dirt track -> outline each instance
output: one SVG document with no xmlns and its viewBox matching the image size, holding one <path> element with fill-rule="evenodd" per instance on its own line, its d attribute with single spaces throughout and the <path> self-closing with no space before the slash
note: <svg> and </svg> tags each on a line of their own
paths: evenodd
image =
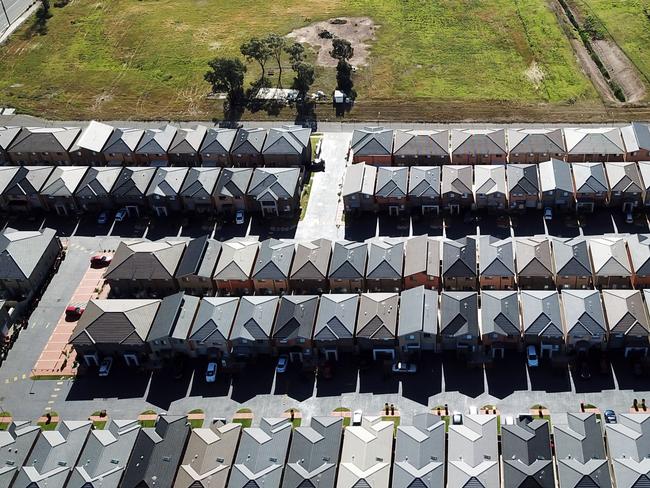
<svg viewBox="0 0 650 488">
<path fill-rule="evenodd" d="M 633 103 L 642 100 L 646 94 L 646 88 L 636 68 L 630 61 L 626 54 L 614 43 L 608 40 L 598 40 L 592 42 L 593 47 L 605 66 L 608 72 L 621 88 L 625 95 L 627 102 Z"/>
</svg>

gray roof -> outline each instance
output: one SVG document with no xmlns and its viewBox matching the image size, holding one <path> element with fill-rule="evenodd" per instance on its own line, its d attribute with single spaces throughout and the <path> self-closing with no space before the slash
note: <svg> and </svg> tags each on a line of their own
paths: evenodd
<svg viewBox="0 0 650 488">
<path fill-rule="evenodd" d="M 589 162 L 577 163 L 571 163 L 574 180 L 576 193 L 606 193 L 609 189 L 603 163 L 595 162 Z"/>
<path fill-rule="evenodd" d="M 501 194 L 505 196 L 506 192 L 506 171 L 504 165 L 474 165 L 474 181 L 473 190 L 476 195 L 497 195 Z"/>
<path fill-rule="evenodd" d="M 292 242 L 287 242 L 271 238 L 261 242 L 255 266 L 253 272 L 253 278 L 263 280 L 288 280 L 295 250 L 295 244 Z"/>
<path fill-rule="evenodd" d="M 475 154 L 479 155 L 492 154 L 500 154 L 505 155 L 507 151 L 506 146 L 505 133 L 505 129 L 451 129 L 451 154 Z"/>
<path fill-rule="evenodd" d="M 71 152 L 77 151 L 80 149 L 84 149 L 92 152 L 99 153 L 101 152 L 115 130 L 112 126 L 99 122 L 93 120 L 86 126 L 72 148 Z"/>
<path fill-rule="evenodd" d="M 104 146 L 103 151 L 106 154 L 129 154 L 134 153 L 138 145 L 144 134 L 144 129 L 128 128 L 116 128 Z"/>
<path fill-rule="evenodd" d="M 602 236 L 589 238 L 589 245 L 593 266 L 595 276 L 631 276 L 631 267 L 628 256 L 625 239 L 623 237 L 611 236 Z"/>
<path fill-rule="evenodd" d="M 272 332 L 279 300 L 279 296 L 245 296 L 240 299 L 239 308 L 230 335 L 230 340 L 242 339 L 253 341 L 270 339 Z"/>
<path fill-rule="evenodd" d="M 392 129 L 388 129 L 381 127 L 366 127 L 362 129 L 355 129 L 352 136 L 351 148 L 355 156 L 391 155 L 393 148 L 393 138 L 394 132 Z"/>
<path fill-rule="evenodd" d="M 15 138 L 9 148 L 10 151 L 14 152 L 33 153 L 67 153 L 81 132 L 81 129 L 77 127 L 23 127 L 19 134 Z"/>
<path fill-rule="evenodd" d="M 88 166 L 57 166 L 53 171 L 41 190 L 40 193 L 45 196 L 60 197 L 72 197 L 84 176 L 88 170 Z"/>
<path fill-rule="evenodd" d="M 425 235 L 408 238 L 405 243 L 406 245 L 404 256 L 404 265 L 403 276 L 406 277 L 420 273 L 430 276 L 440 277 L 440 240 L 436 237 L 429 237 Z"/>
<path fill-rule="evenodd" d="M 238 154 L 261 154 L 267 134 L 266 130 L 262 128 L 240 128 L 237 132 L 231 148 L 231 153 Z"/>
<path fill-rule="evenodd" d="M 75 191 L 75 196 L 84 197 L 107 197 L 111 192 L 113 187 L 118 179 L 122 169 L 121 167 L 90 167 Z"/>
<path fill-rule="evenodd" d="M 393 154 L 397 156 L 449 156 L 449 130 L 395 130 Z"/>
<path fill-rule="evenodd" d="M 508 337 L 520 337 L 521 333 L 521 319 L 519 311 L 519 299 L 516 291 L 484 290 L 481 294 L 481 331 L 483 335 L 495 334 Z"/>
<path fill-rule="evenodd" d="M 377 179 L 377 167 L 363 163 L 358 163 L 347 167 L 345 173 L 342 189 L 342 196 L 344 197 L 358 193 L 361 193 L 365 195 L 374 196 L 376 179 Z"/>
<path fill-rule="evenodd" d="M 512 425 L 501 425 L 501 439 L 503 463 L 503 488 L 523 488 L 532 484 L 541 488 L 555 488 L 555 484 L 552 454 L 551 450 L 549 421 L 541 419 L 535 419 L 531 421 L 520 421 Z"/>
<path fill-rule="evenodd" d="M 377 340 L 388 340 L 396 338 L 399 295 L 396 293 L 362 293 L 359 303 L 359 308 L 356 331 L 356 337 Z"/>
<path fill-rule="evenodd" d="M 441 182 L 441 168 L 438 166 L 427 167 L 423 166 L 414 166 L 410 168 L 409 179 L 408 194 L 410 197 L 431 198 L 436 198 L 440 196 Z"/>
<path fill-rule="evenodd" d="M 242 434 L 235 462 L 232 468 L 228 488 L 240 488 L 256 486 L 267 488 L 280 488 L 283 470 L 287 455 L 292 429 L 292 425 L 287 418 L 282 419 L 274 418 L 263 418 L 259 427 L 244 428 Z"/>
<path fill-rule="evenodd" d="M 54 230 L 49 228 L 45 228 L 39 231 L 17 231 L 11 228 L 5 228 L 0 237 L 0 280 L 6 281 L 19 280 L 23 280 L 31 278 L 44 253 L 54 240 L 58 239 Z"/>
<path fill-rule="evenodd" d="M 644 186 L 637 165 L 633 162 L 607 162 L 605 168 L 611 192 L 634 193 L 641 193 Z"/>
<path fill-rule="evenodd" d="M 465 194 L 472 194 L 473 172 L 471 165 L 444 165 L 442 168 L 441 195 L 448 193 Z"/>
<path fill-rule="evenodd" d="M 400 296 L 400 301 L 398 333 L 400 337 L 408 337 L 409 335 L 421 333 L 435 335 L 438 331 L 438 292 L 433 290 L 427 289 L 423 286 L 420 286 L 403 291 Z"/>
<path fill-rule="evenodd" d="M 12 480 L 20 469 L 24 464 L 40 432 L 40 427 L 36 425 L 32 425 L 27 421 L 12 421 L 4 431 L 0 431 L 0 487 L 5 488 L 9 488 Z"/>
<path fill-rule="evenodd" d="M 147 342 L 153 342 L 159 340 L 163 340 L 174 339 L 183 341 L 187 340 L 200 302 L 200 298 L 195 296 L 186 295 L 183 291 L 163 298 L 151 328 L 147 337 Z"/>
<path fill-rule="evenodd" d="M 493 236 L 480 236 L 478 239 L 478 254 L 479 272 L 481 276 L 491 276 L 514 277 L 515 273 L 514 252 L 514 245 L 512 237 L 501 240 Z"/>
<path fill-rule="evenodd" d="M 518 275 L 523 276 L 545 276 L 553 274 L 553 267 L 551 245 L 550 238 L 543 236 L 534 236 L 530 237 L 515 237 L 516 266 Z"/>
<path fill-rule="evenodd" d="M 476 415 L 463 415 L 463 425 L 450 425 L 448 434 L 447 473 L 448 479 L 447 488 L 477 487 L 490 488 L 499 488 L 500 484 L 499 475 L 499 456 L 497 444 L 497 420 L 496 415 L 480 414 Z"/>
<path fill-rule="evenodd" d="M 330 267 L 329 278 L 334 279 L 356 279 L 365 277 L 366 263 L 368 255 L 368 247 L 366 243 L 342 240 L 335 242 Z"/>
<path fill-rule="evenodd" d="M 589 256 L 587 240 L 582 236 L 578 236 L 573 238 L 567 238 L 553 237 L 552 242 L 555 271 L 558 276 L 592 276 L 592 268 Z"/>
<path fill-rule="evenodd" d="M 521 292 L 520 296 L 523 328 L 524 335 L 538 336 L 544 338 L 564 338 L 565 332 L 560 308 L 559 295 L 557 291 L 530 291 L 526 290 Z"/>
<path fill-rule="evenodd" d="M 228 197 L 243 197 L 246 193 L 253 174 L 253 168 L 223 168 L 221 172 L 214 191 L 214 196 L 217 197 L 223 196 Z"/>
<path fill-rule="evenodd" d="M 568 154 L 624 154 L 625 150 L 619 127 L 583 127 L 581 128 L 563 128 Z"/>
<path fill-rule="evenodd" d="M 18 167 L 9 167 L 2 169 L 3 179 L 1 186 L 3 195 L 22 196 L 30 196 L 37 195 L 40 191 L 54 169 L 52 166 L 22 166 Z"/>
<path fill-rule="evenodd" d="M 301 339 L 310 340 L 312 337 L 319 299 L 318 295 L 285 295 L 280 298 L 277 315 L 273 331 L 273 338 L 281 341 L 297 339 Z"/>
<path fill-rule="evenodd" d="M 632 269 L 635 274 L 643 276 L 650 275 L 650 234 L 633 234 L 627 237 L 627 243 Z"/>
<path fill-rule="evenodd" d="M 253 173 L 249 188 L 247 193 L 255 199 L 259 201 L 276 201 L 281 198 L 292 198 L 297 194 L 300 177 L 300 168 L 256 168 Z"/>
<path fill-rule="evenodd" d="M 172 197 L 178 196 L 188 171 L 188 167 L 159 167 L 156 172 L 152 180 L 146 193 L 147 196 Z"/>
<path fill-rule="evenodd" d="M 540 184 L 537 164 L 508 164 L 506 167 L 508 192 L 512 194 L 534 195 L 538 197 Z"/>
<path fill-rule="evenodd" d="M 432 488 L 444 486 L 445 472 L 445 424 L 440 417 L 429 413 L 420 413 L 413 416 L 413 425 L 405 426 L 399 426 L 397 430 L 392 482 L 393 488 L 406 488 L 418 486 L 422 488 Z"/>
<path fill-rule="evenodd" d="M 606 424 L 608 452 L 613 469 L 617 488 L 631 488 L 645 484 L 650 477 L 650 414 L 639 413 L 632 414 L 625 413 L 617 415 L 617 424 Z"/>
<path fill-rule="evenodd" d="M 228 340 L 235 317 L 239 303 L 239 299 L 235 297 L 204 297 L 200 302 L 199 306 L 189 339 L 198 343 L 222 342 Z"/>
<path fill-rule="evenodd" d="M 214 271 L 214 278 L 218 280 L 240 280 L 244 281 L 250 279 L 255 264 L 260 242 L 253 240 L 240 239 L 234 239 L 223 243 L 221 255 Z"/>
<path fill-rule="evenodd" d="M 369 240 L 368 262 L 366 276 L 367 279 L 402 279 L 404 256 L 404 243 L 403 239 L 397 238 L 374 238 Z"/>
<path fill-rule="evenodd" d="M 408 190 L 408 182 L 409 168 L 405 167 L 382 167 L 384 166 L 378 168 L 376 183 L 375 196 L 387 198 L 405 198 Z"/>
<path fill-rule="evenodd" d="M 582 337 L 587 339 L 606 336 L 607 331 L 607 327 L 600 297 L 600 292 L 596 290 L 573 290 L 567 289 L 562 291 L 561 295 L 566 331 L 568 336 L 572 336 L 578 338 Z"/>
<path fill-rule="evenodd" d="M 326 279 L 328 275 L 329 264 L 332 251 L 332 242 L 322 238 L 306 242 L 299 242 L 296 246 L 296 250 L 294 260 L 291 271 L 291 279 Z"/>
<path fill-rule="evenodd" d="M 263 154 L 300 155 L 305 151 L 310 142 L 310 138 L 312 131 L 310 128 L 306 128 L 296 125 L 291 126 L 284 126 L 270 129 L 267 136 L 262 150 Z"/>
<path fill-rule="evenodd" d="M 567 413 L 567 425 L 554 425 L 555 448 L 559 480 L 560 488 L 593 487 L 611 488 L 611 482 L 608 465 L 605 453 L 601 427 L 594 413 Z"/>
<path fill-rule="evenodd" d="M 175 273 L 175 278 L 182 279 L 183 277 L 196 276 L 211 280 L 217 262 L 221 251 L 221 242 L 213 239 L 209 239 L 207 235 L 192 239 L 188 243 L 182 258 Z"/>
<path fill-rule="evenodd" d="M 642 149 L 645 150 L 650 150 L 650 127 L 646 124 L 636 122 L 632 122 L 631 124 L 620 129 L 626 150 L 629 153 L 638 151 Z"/>
<path fill-rule="evenodd" d="M 114 197 L 124 197 L 128 196 L 139 197 L 144 196 L 156 172 L 156 167 L 125 167 L 120 174 L 111 192 Z"/>
<path fill-rule="evenodd" d="M 21 127 L 13 126 L 0 126 L 0 150 L 5 151 L 9 148 L 11 144 L 21 130 Z"/>
<path fill-rule="evenodd" d="M 540 178 L 541 190 L 542 192 L 553 191 L 562 191 L 573 195 L 573 185 L 571 173 L 570 164 L 560 160 L 552 158 L 551 160 L 543 162 L 538 165 Z"/>
<path fill-rule="evenodd" d="M 146 129 L 144 134 L 135 151 L 140 154 L 148 154 L 153 155 L 162 154 L 166 154 L 177 132 L 177 128 L 167 124 L 163 129 Z"/>
<path fill-rule="evenodd" d="M 189 170 L 178 195 L 187 198 L 197 198 L 209 200 L 216 186 L 222 168 L 214 167 L 192 167 Z"/>
<path fill-rule="evenodd" d="M 334 341 L 344 339 L 352 339 L 355 330 L 359 298 L 359 294 L 325 294 L 321 295 L 316 323 L 314 330 L 314 340 Z"/>
<path fill-rule="evenodd" d="M 447 238 L 443 238 L 442 243 L 442 271 L 443 277 L 475 277 L 477 272 L 476 239 L 471 237 L 466 237 L 455 241 Z"/>
<path fill-rule="evenodd" d="M 649 327 L 647 311 L 642 298 L 641 292 L 637 290 L 602 290 L 602 299 L 610 334 L 620 334 L 625 336 L 646 338 L 649 334 Z M 645 300 L 648 304 L 648 296 L 644 289 Z"/>
<path fill-rule="evenodd" d="M 311 419 L 310 427 L 301 426 L 294 429 L 292 438 L 291 447 L 287 461 L 282 486 L 284 488 L 295 488 L 304 487 L 304 482 L 310 482 L 312 486 L 316 486 L 324 488 L 334 488 L 343 432 L 343 417 L 320 416 L 316 416 Z"/>
<path fill-rule="evenodd" d="M 513 154 L 563 154 L 566 150 L 563 135 L 561 129 L 528 128 L 526 129 L 507 129 L 509 153 Z"/>
<path fill-rule="evenodd" d="M 441 294 L 440 309 L 440 334 L 443 336 L 460 338 L 466 336 L 478 337 L 480 335 L 478 321 L 478 296 L 476 292 L 454 292 L 444 291 Z"/>
<path fill-rule="evenodd" d="M 147 280 L 173 280 L 177 268 L 180 262 L 186 246 L 185 242 L 159 241 L 141 241 L 129 242 L 121 241 L 105 274 L 105 278 L 110 280 L 115 279 L 130 280 L 134 279 Z"/>
<path fill-rule="evenodd" d="M 202 144 L 207 132 L 207 127 L 198 124 L 196 128 L 182 128 L 178 129 L 168 149 L 168 153 L 181 154 L 192 154 L 196 155 L 200 150 Z"/>
<path fill-rule="evenodd" d="M 647 192 L 650 187 L 650 161 L 641 161 L 637 163 L 638 165 L 638 171 L 640 174 L 643 184 L 644 188 Z"/>
<path fill-rule="evenodd" d="M 221 128 L 209 128 L 201 145 L 200 151 L 202 155 L 213 154 L 211 153 L 220 154 L 228 154 L 231 149 L 237 133 L 237 129 Z"/>
</svg>

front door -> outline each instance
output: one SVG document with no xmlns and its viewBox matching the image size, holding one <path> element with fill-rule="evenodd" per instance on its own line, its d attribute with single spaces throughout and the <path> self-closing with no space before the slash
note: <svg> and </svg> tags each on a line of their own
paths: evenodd
<svg viewBox="0 0 650 488">
<path fill-rule="evenodd" d="M 324 349 L 324 353 L 326 361 L 338 361 L 338 353 L 336 348 L 332 348 L 330 349 Z"/>
<path fill-rule="evenodd" d="M 168 211 L 166 207 L 164 206 L 155 206 L 154 209 L 156 213 L 157 217 L 167 217 L 168 215 Z"/>
<path fill-rule="evenodd" d="M 439 213 L 439 209 L 438 205 L 422 205 L 422 214 L 424 215 L 428 213 L 433 213 L 437 214 Z"/>
<path fill-rule="evenodd" d="M 135 366 L 135 367 L 139 366 L 139 362 L 137 357 L 135 354 L 131 353 L 124 353 L 123 357 L 127 366 L 132 367 L 130 366 Z"/>
<path fill-rule="evenodd" d="M 459 214 L 460 212 L 460 208 L 459 204 L 452 204 L 448 207 L 450 208 L 450 212 L 452 215 L 455 214 Z"/>
<path fill-rule="evenodd" d="M 139 211 L 139 209 L 137 205 L 127 205 L 126 207 L 127 213 L 129 217 L 138 217 L 140 216 Z"/>
<path fill-rule="evenodd" d="M 84 360 L 87 366 L 98 366 L 99 364 L 99 359 L 97 353 L 88 353 L 84 354 Z"/>
<path fill-rule="evenodd" d="M 277 205 L 273 202 L 261 202 L 261 208 L 263 217 L 269 215 L 273 216 L 277 216 L 278 214 Z"/>
<path fill-rule="evenodd" d="M 633 210 L 634 206 L 632 202 L 626 202 L 624 203 L 623 204 L 623 212 L 629 212 Z"/>
<path fill-rule="evenodd" d="M 56 204 L 55 206 L 55 210 L 58 216 L 67 216 L 68 213 L 67 210 L 66 206 L 62 204 Z"/>
<path fill-rule="evenodd" d="M 399 216 L 399 206 L 394 205 L 390 205 L 392 206 L 389 206 L 389 216 Z"/>
<path fill-rule="evenodd" d="M 291 362 L 298 361 L 302 362 L 303 358 L 303 353 L 301 352 L 290 352 L 289 354 L 289 358 Z"/>
</svg>

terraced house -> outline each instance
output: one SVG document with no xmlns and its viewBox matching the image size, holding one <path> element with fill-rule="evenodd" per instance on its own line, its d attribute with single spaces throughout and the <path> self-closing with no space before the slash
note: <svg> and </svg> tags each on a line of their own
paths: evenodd
<svg viewBox="0 0 650 488">
<path fill-rule="evenodd" d="M 259 212 L 263 216 L 293 216 L 300 207 L 300 168 L 256 168 L 253 173 L 246 196 L 248 209 L 253 212 Z"/>
<path fill-rule="evenodd" d="M 281 294 L 289 290 L 289 281 L 290 271 L 295 251 L 295 246 L 293 242 L 286 242 L 276 239 L 268 239 L 261 242 L 252 276 L 254 287 L 257 293 L 266 294 Z"/>
<path fill-rule="evenodd" d="M 552 488 L 556 486 L 551 448 L 549 421 L 542 419 L 517 420 L 515 424 L 501 426 L 501 440 L 503 461 L 502 474 L 504 488 L 523 488 L 531 485 L 543 488 Z"/>
<path fill-rule="evenodd" d="M 166 217 L 171 213 L 182 211 L 182 202 L 179 196 L 183 184 L 188 172 L 188 167 L 162 167 L 157 169 L 146 192 L 149 206 L 157 217 Z"/>
<path fill-rule="evenodd" d="M 567 149 L 567 161 L 572 162 L 580 162 L 597 161 L 601 162 L 620 161 L 624 161 L 625 149 L 619 128 L 615 127 L 607 127 L 603 128 L 565 128 L 563 131 Z"/>
<path fill-rule="evenodd" d="M 435 237 L 430 237 L 423 235 L 410 238 L 406 241 L 406 247 L 404 255 L 403 282 L 403 289 L 408 289 L 419 286 L 425 286 L 432 289 L 439 289 L 441 284 L 440 265 L 440 240 Z"/>
<path fill-rule="evenodd" d="M 474 202 L 472 189 L 473 181 L 473 174 L 472 167 L 468 165 L 444 165 L 442 168 L 441 193 L 441 203 L 446 211 L 452 214 L 458 214 L 463 209 L 470 208 Z"/>
<path fill-rule="evenodd" d="M 364 162 L 371 165 L 378 166 L 391 166 L 393 158 L 393 144 L 394 130 L 381 127 L 366 127 L 362 129 L 355 129 L 352 136 L 350 151 L 350 158 L 354 164 Z"/>
<path fill-rule="evenodd" d="M 253 293 L 254 287 L 252 279 L 253 269 L 254 268 L 259 247 L 259 241 L 251 239 L 232 239 L 223 243 L 220 257 L 215 268 L 213 279 L 220 294 L 229 296 L 247 294 Z"/>
<path fill-rule="evenodd" d="M 198 124 L 195 128 L 179 128 L 176 133 L 168 149 L 168 159 L 170 164 L 187 167 L 200 166 L 201 164 L 199 153 L 204 139 L 207 133 L 207 127 Z"/>
<path fill-rule="evenodd" d="M 177 128 L 167 124 L 163 129 L 146 129 L 136 148 L 135 153 L 136 162 L 140 165 L 145 166 L 166 166 L 169 164 L 168 151 L 177 132 Z"/>
<path fill-rule="evenodd" d="M 319 353 L 325 360 L 339 360 L 339 352 L 352 352 L 354 344 L 354 338 L 359 300 L 359 294 L 325 294 L 321 295 L 317 317 L 314 329 L 313 342 Z"/>
<path fill-rule="evenodd" d="M 366 272 L 366 265 L 368 257 L 368 245 L 364 242 L 355 242 L 343 240 L 335 242 L 330 265 L 329 278 L 329 284 L 331 292 L 359 292 L 366 289 L 366 284 L 365 280 Z"/>
<path fill-rule="evenodd" d="M 555 275 L 555 283 L 560 288 L 584 289 L 592 287 L 593 281 L 593 270 L 590 258 L 587 240 L 581 236 L 569 238 L 552 237 L 552 252 Z"/>
<path fill-rule="evenodd" d="M 535 236 L 531 237 L 515 237 L 515 247 L 517 278 L 518 286 L 522 289 L 531 289 L 536 290 L 553 288 L 555 285 L 551 243 L 550 239 L 544 236 Z"/>
<path fill-rule="evenodd" d="M 564 290 L 561 295 L 562 303 L 562 308 L 565 324 L 567 346 L 580 352 L 585 352 L 592 348 L 604 348 L 608 338 L 608 330 L 600 297 L 600 293 L 596 290 Z"/>
<path fill-rule="evenodd" d="M 400 291 L 402 287 L 402 281 L 404 261 L 404 240 L 397 238 L 375 238 L 368 241 L 368 260 L 366 272 L 366 285 L 368 290 L 376 292 L 391 292 Z"/>
<path fill-rule="evenodd" d="M 22 165 L 37 164 L 53 165 L 54 164 L 67 165 L 71 163 L 69 152 L 82 129 L 75 127 L 23 127 L 15 137 L 6 151 L 13 163 Z"/>
<path fill-rule="evenodd" d="M 409 174 L 408 199 L 410 208 L 414 214 L 422 214 L 433 213 L 438 214 L 440 206 L 441 176 L 441 168 L 428 166 L 411 166 Z"/>
<path fill-rule="evenodd" d="M 147 190 L 156 172 L 156 167 L 150 167 L 140 168 L 134 167 L 124 167 L 111 191 L 111 196 L 114 202 L 117 207 L 124 207 L 130 217 L 139 217 L 144 208 L 147 203 Z"/>
<path fill-rule="evenodd" d="M 377 172 L 376 185 L 374 195 L 376 204 L 381 211 L 388 211 L 389 216 L 398 216 L 404 214 L 407 210 L 407 203 L 408 181 L 409 170 L 405 167 L 379 167 Z"/>
<path fill-rule="evenodd" d="M 581 212 L 593 212 L 596 208 L 605 206 L 609 199 L 609 187 L 603 163 L 572 163 L 571 165 L 574 182 L 576 205 L 576 211 Z"/>
<path fill-rule="evenodd" d="M 452 165 L 467 164 L 472 165 L 506 163 L 507 158 L 506 135 L 504 129 L 451 129 L 450 134 L 450 148 Z"/>
<path fill-rule="evenodd" d="M 189 212 L 201 214 L 214 212 L 216 207 L 213 196 L 221 170 L 221 168 L 199 167 L 190 168 L 179 192 L 179 197 L 183 208 Z"/>
<path fill-rule="evenodd" d="M 312 154 L 311 139 L 311 129 L 295 125 L 292 126 L 288 125 L 283 127 L 269 129 L 262 151 L 265 165 L 278 167 L 297 166 L 304 166 L 310 163 Z"/>
<path fill-rule="evenodd" d="M 481 320 L 481 332 L 482 342 L 489 356 L 493 358 L 499 357 L 503 358 L 507 349 L 515 349 L 521 344 L 521 317 L 519 309 L 519 298 L 516 291 L 492 291 L 488 290 L 481 293 L 481 306 L 480 310 Z"/>
<path fill-rule="evenodd" d="M 523 338 L 526 345 L 535 345 L 539 347 L 541 357 L 551 357 L 555 354 L 560 352 L 565 342 L 565 327 L 563 322 L 558 292 L 554 291 L 527 291 L 521 291 L 520 300 L 520 306 L 522 317 Z"/>
<path fill-rule="evenodd" d="M 447 475 L 447 488 L 460 488 L 468 486 L 481 486 L 485 488 L 496 488 L 500 487 L 499 464 L 499 456 L 497 444 L 497 419 L 495 415 L 465 415 L 463 425 L 450 425 L 448 434 Z"/>
<path fill-rule="evenodd" d="M 477 290 L 477 252 L 476 239 L 472 237 L 466 237 L 456 241 L 444 238 L 442 240 L 442 272 L 443 288 L 446 290 Z"/>
<path fill-rule="evenodd" d="M 112 190 L 118 179 L 122 170 L 120 167 L 90 167 L 74 192 L 74 197 L 77 203 L 78 208 L 89 213 L 112 209 L 114 205 L 111 195 Z"/>
<path fill-rule="evenodd" d="M 605 165 L 610 191 L 610 199 L 609 204 L 610 208 L 619 207 L 626 213 L 642 205 L 645 199 L 645 187 L 637 166 L 635 163 L 627 162 L 629 163 L 609 163 Z"/>
<path fill-rule="evenodd" d="M 551 158 L 564 159 L 566 156 L 566 148 L 563 134 L 561 129 L 553 128 L 528 128 L 524 129 L 507 129 L 508 147 L 508 160 L 510 164 L 515 163 L 529 163 L 538 164 Z"/>
<path fill-rule="evenodd" d="M 462 352 L 470 352 L 474 350 L 478 343 L 480 337 L 480 333 L 478 321 L 478 296 L 476 292 L 452 292 L 444 291 L 441 294 L 440 307 L 440 327 L 439 332 L 442 339 L 442 346 L 444 350 L 454 350 Z"/>
<path fill-rule="evenodd" d="M 621 134 L 624 142 L 626 153 L 625 161 L 650 161 L 650 127 L 646 124 L 635 122 L 633 122 L 629 125 L 621 128 Z"/>
<path fill-rule="evenodd" d="M 486 165 L 476 165 L 474 168 L 474 182 L 473 189 L 476 208 L 486 208 L 490 211 L 504 210 L 507 206 L 506 199 L 507 192 L 506 187 L 506 173 L 505 166 L 501 165 L 488 166 Z"/>
<path fill-rule="evenodd" d="M 538 208 L 540 204 L 540 184 L 537 164 L 508 164 L 506 167 L 508 199 L 509 209 L 514 210 L 523 211 L 530 208 Z"/>
<path fill-rule="evenodd" d="M 105 159 L 108 165 L 115 166 L 119 166 L 138 165 L 135 152 L 145 132 L 143 129 L 129 128 L 115 128 L 112 134 L 107 141 L 102 150 Z"/>
<path fill-rule="evenodd" d="M 106 162 L 105 156 L 102 150 L 112 135 L 114 130 L 112 126 L 96 121 L 92 121 L 82 130 L 81 134 L 70 149 L 70 158 L 73 164 L 96 166 L 104 166 Z"/>
<path fill-rule="evenodd" d="M 5 167 L 0 169 L 0 189 L 2 189 L 2 208 L 9 211 L 25 213 L 34 210 L 42 209 L 42 201 L 40 197 L 40 192 L 54 169 L 52 166 L 21 166 L 19 167 Z"/>
<path fill-rule="evenodd" d="M 245 296 L 240 299 L 239 307 L 234 321 L 229 340 L 233 354 L 244 357 L 255 356 L 259 354 L 270 354 L 272 350 L 272 342 L 271 338 L 279 301 L 279 296 Z"/>
<path fill-rule="evenodd" d="M 429 166 L 434 165 L 438 166 L 450 163 L 449 146 L 449 130 L 396 130 L 394 136 L 393 157 L 395 166 L 409 166 L 424 165 Z"/>
<path fill-rule="evenodd" d="M 290 287 L 296 293 L 322 293 L 326 291 L 328 287 L 328 275 L 330 259 L 332 252 L 332 242 L 326 239 L 317 239 L 310 242 L 300 242 L 296 244 L 296 250 L 290 276 Z"/>
<path fill-rule="evenodd" d="M 216 211 L 227 216 L 234 216 L 238 210 L 247 210 L 247 205 L 246 194 L 252 178 L 253 172 L 253 168 L 223 168 L 217 181 L 213 194 Z"/>
<path fill-rule="evenodd" d="M 515 288 L 515 276 L 514 243 L 512 238 L 500 240 L 492 236 L 481 236 L 477 238 L 478 244 L 479 284 L 481 289 L 494 290 L 509 290 Z"/>
<path fill-rule="evenodd" d="M 247 167 L 252 168 L 264 165 L 264 161 L 262 153 L 267 134 L 265 129 L 259 128 L 240 128 L 237 132 L 232 144 L 230 154 L 232 164 L 237 167 Z"/>
<path fill-rule="evenodd" d="M 359 163 L 348 167 L 346 169 L 342 191 L 342 198 L 346 212 L 367 212 L 376 210 L 374 194 L 377 177 L 377 168 L 373 166 L 363 163 Z"/>
<path fill-rule="evenodd" d="M 232 165 L 232 161 L 230 153 L 237 134 L 237 129 L 221 128 L 209 128 L 202 142 L 199 153 L 203 166 L 216 166 L 223 167 Z"/>
<path fill-rule="evenodd" d="M 399 295 L 395 293 L 365 293 L 360 296 L 355 337 L 361 350 L 372 351 L 373 359 L 384 357 L 395 358 L 395 341 L 397 333 L 397 326 Z"/>
</svg>

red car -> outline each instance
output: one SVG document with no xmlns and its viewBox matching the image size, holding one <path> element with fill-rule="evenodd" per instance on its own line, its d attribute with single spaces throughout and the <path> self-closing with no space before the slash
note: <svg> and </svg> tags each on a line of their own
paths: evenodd
<svg viewBox="0 0 650 488">
<path fill-rule="evenodd" d="M 78 319 L 83 314 L 85 310 L 85 306 L 81 305 L 70 305 L 66 308 L 65 312 L 67 320 L 68 319 Z"/>
<path fill-rule="evenodd" d="M 96 255 L 91 258 L 91 266 L 96 267 L 103 267 L 107 266 L 111 263 L 112 259 L 112 257 L 111 256 L 103 255 Z"/>
</svg>

